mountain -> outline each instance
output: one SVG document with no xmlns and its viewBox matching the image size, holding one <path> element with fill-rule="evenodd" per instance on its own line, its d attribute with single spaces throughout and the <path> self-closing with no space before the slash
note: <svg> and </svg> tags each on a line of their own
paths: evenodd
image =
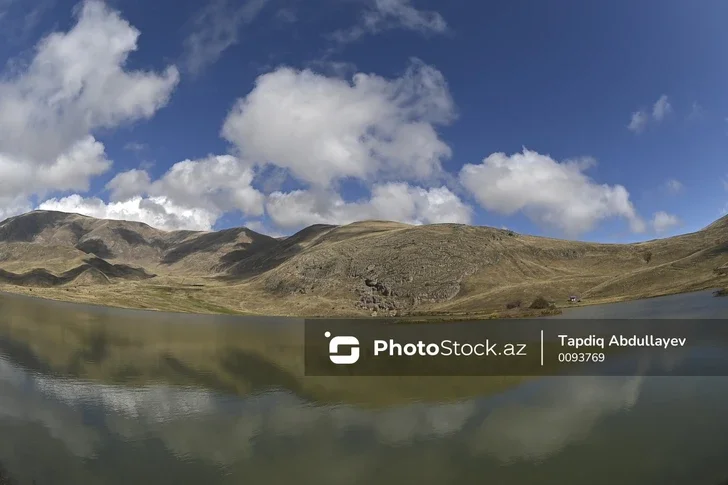
<svg viewBox="0 0 728 485">
<path fill-rule="evenodd" d="M 490 312 L 520 301 L 525 305 L 538 296 L 561 303 L 574 293 L 585 302 L 601 302 L 652 296 L 724 285 L 718 268 L 728 263 L 728 218 L 724 218 L 695 233 L 634 244 L 599 244 L 522 235 L 507 230 L 452 224 L 414 226 L 386 221 L 364 221 L 343 226 L 314 225 L 286 238 L 273 238 L 242 227 L 213 232 L 163 231 L 138 222 L 96 219 L 82 215 L 48 211 L 35 211 L 0 222 L 0 285 L 6 290 L 63 299 L 121 306 L 186 311 L 288 315 L 367 315 L 374 311 L 380 314 L 453 314 Z"/>
</svg>

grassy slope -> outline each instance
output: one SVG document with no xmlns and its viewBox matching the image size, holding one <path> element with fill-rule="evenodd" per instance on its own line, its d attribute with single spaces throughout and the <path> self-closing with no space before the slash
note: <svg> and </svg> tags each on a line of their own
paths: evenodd
<svg viewBox="0 0 728 485">
<path fill-rule="evenodd" d="M 344 226 L 314 226 L 281 241 L 240 228 L 214 233 L 164 232 L 136 223 L 106 221 L 59 213 L 32 213 L 16 219 L 9 230 L 7 223 L 0 223 L 0 269 L 14 272 L 46 267 L 50 271 L 64 271 L 89 255 L 78 249 L 103 249 L 109 262 L 141 266 L 160 276 L 143 282 L 112 279 L 113 285 L 71 284 L 53 288 L 5 287 L 0 289 L 53 298 L 128 307 L 194 312 L 321 316 L 369 314 L 374 309 L 397 309 L 400 314 L 447 314 L 486 313 L 503 310 L 506 302 L 517 300 L 529 302 L 538 294 L 561 304 L 569 294 L 580 294 L 585 304 L 654 296 L 723 285 L 720 277 L 712 270 L 728 262 L 728 223 L 723 219 L 696 233 L 636 244 L 597 244 L 520 235 L 499 229 L 448 224 L 417 226 L 373 220 Z"/>
</svg>

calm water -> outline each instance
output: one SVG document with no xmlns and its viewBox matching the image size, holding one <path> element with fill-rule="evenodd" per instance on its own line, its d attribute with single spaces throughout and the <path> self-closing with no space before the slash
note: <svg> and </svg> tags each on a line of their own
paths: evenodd
<svg viewBox="0 0 728 485">
<path fill-rule="evenodd" d="M 496 379 L 302 378 L 301 321 L 293 319 L 243 319 L 162 314 L 91 307 L 0 295 L 0 464 L 16 483 L 57 484 L 336 484 L 562 484 L 717 485 L 728 477 L 728 378 L 552 378 L 513 384 Z M 567 316 L 575 318 L 681 317 L 720 318 L 728 316 L 728 298 L 713 298 L 707 292 L 573 310 Z"/>
</svg>

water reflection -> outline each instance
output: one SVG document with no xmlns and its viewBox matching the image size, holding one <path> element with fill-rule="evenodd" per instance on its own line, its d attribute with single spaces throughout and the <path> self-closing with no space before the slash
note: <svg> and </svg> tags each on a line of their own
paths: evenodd
<svg viewBox="0 0 728 485">
<path fill-rule="evenodd" d="M 369 484 L 453 484 L 489 482 L 503 484 L 559 483 L 566 484 L 717 484 L 726 476 L 725 453 L 728 448 L 728 417 L 723 404 L 728 393 L 728 381 L 723 378 L 645 378 L 581 377 L 502 382 L 481 378 L 456 379 L 386 378 L 310 379 L 301 377 L 300 330 L 294 325 L 181 324 L 168 315 L 138 315 L 133 319 L 96 314 L 71 307 L 4 300 L 0 330 L 0 462 L 19 483 L 56 484 L 264 483 Z"/>
<path fill-rule="evenodd" d="M 555 378 L 532 401 L 501 407 L 492 412 L 478 425 L 473 443 L 473 450 L 494 456 L 505 462 L 512 462 L 520 460 L 542 460 L 561 450 L 570 443 L 585 439 L 605 416 L 629 409 L 636 404 L 644 378 L 581 377 L 577 378 Z"/>
</svg>

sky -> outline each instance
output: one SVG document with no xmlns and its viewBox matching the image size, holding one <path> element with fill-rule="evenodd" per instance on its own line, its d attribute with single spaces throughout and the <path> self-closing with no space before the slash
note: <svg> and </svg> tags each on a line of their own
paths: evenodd
<svg viewBox="0 0 728 485">
<path fill-rule="evenodd" d="M 140 221 L 162 229 L 216 230 L 239 225 L 274 236 L 291 234 L 313 223 L 345 224 L 364 219 L 389 219 L 412 224 L 459 223 L 506 228 L 521 233 L 600 242 L 633 242 L 695 231 L 726 214 L 728 207 L 728 96 L 728 64 L 722 48 L 728 42 L 727 1 L 652 0 L 607 2 L 504 0 L 488 2 L 416 0 L 84 0 L 0 0 L 0 219 L 36 209 L 74 212 L 97 217 Z"/>
</svg>

